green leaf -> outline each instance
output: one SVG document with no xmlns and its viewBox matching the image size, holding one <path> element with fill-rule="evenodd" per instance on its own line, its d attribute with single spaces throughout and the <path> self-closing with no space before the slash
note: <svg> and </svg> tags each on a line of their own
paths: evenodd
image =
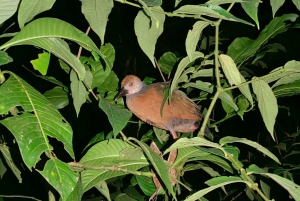
<svg viewBox="0 0 300 201">
<path fill-rule="evenodd" d="M 39 71 L 42 75 L 46 75 L 47 74 L 48 66 L 49 68 L 50 58 L 50 54 L 46 52 L 42 52 L 44 53 L 38 54 L 38 59 L 33 60 L 29 61 L 32 63 L 34 69 Z"/>
<path fill-rule="evenodd" d="M 19 25 L 21 29 L 23 28 L 25 23 L 30 21 L 31 20 L 37 15 L 45 11 L 50 10 L 55 2 L 55 0 L 42 0 L 44 1 L 36 0 L 22 0 L 18 11 L 18 19 Z"/>
<path fill-rule="evenodd" d="M 292 83 L 287 84 L 277 87 L 274 89 L 273 90 L 274 94 L 277 98 L 282 97 L 297 95 L 299 95 L 300 93 L 300 80 L 296 81 Z"/>
<path fill-rule="evenodd" d="M 199 89 L 203 91 L 205 91 L 209 93 L 213 93 L 214 85 L 213 87 L 212 83 L 200 81 L 200 80 L 195 81 L 197 82 L 190 82 L 183 85 L 184 88 L 191 87 Z"/>
<path fill-rule="evenodd" d="M 272 9 L 273 19 L 278 9 L 284 4 L 285 0 L 271 0 L 270 2 Z"/>
<path fill-rule="evenodd" d="M 223 108 L 227 115 L 235 111 L 234 110 L 229 104 L 228 104 L 224 101 L 221 100 L 221 103 Z M 228 91 L 223 92 L 226 93 L 230 96 L 233 102 L 234 103 L 233 99 L 232 98 L 233 98 L 232 94 L 232 90 L 228 90 Z M 227 83 L 226 84 L 227 86 Z"/>
<path fill-rule="evenodd" d="M 81 179 L 81 177 L 79 174 L 79 178 L 75 187 L 69 196 L 68 195 L 67 201 L 80 201 L 82 200 L 82 196 L 84 192 L 83 191 Z M 53 194 L 54 199 L 52 200 L 55 201 L 55 196 Z M 51 201 L 50 198 L 49 201 Z"/>
<path fill-rule="evenodd" d="M 158 61 L 158 64 L 161 70 L 166 74 L 172 73 L 171 72 L 176 63 L 178 62 L 179 58 L 177 58 L 177 57 L 174 53 L 170 52 L 165 52 L 160 58 Z"/>
<path fill-rule="evenodd" d="M 68 74 L 69 74 L 71 69 L 68 65 L 69 64 L 66 64 L 63 60 L 59 59 L 59 63 L 61 68 Z"/>
<path fill-rule="evenodd" d="M 101 40 L 101 44 L 103 45 L 104 43 L 104 38 L 106 27 L 108 21 L 108 17 L 114 5 L 114 2 L 110 0 L 81 0 L 82 4 L 82 12 L 94 32 L 98 35 Z"/>
<path fill-rule="evenodd" d="M 221 139 L 220 138 L 219 144 L 222 146 L 226 144 L 233 143 L 237 142 L 240 143 L 246 144 L 258 150 L 272 159 L 279 164 L 280 164 L 279 159 L 272 153 L 267 149 L 256 142 L 251 141 L 245 138 L 240 138 L 228 136 Z"/>
<path fill-rule="evenodd" d="M 249 17 L 251 17 L 256 24 L 257 28 L 260 29 L 260 27 L 258 19 L 258 10 L 259 2 L 261 1 L 257 0 L 255 0 L 251 2 L 250 1 L 246 1 L 241 3 L 242 7 L 246 13 L 247 13 Z"/>
<path fill-rule="evenodd" d="M 112 64 L 104 57 L 98 48 L 92 40 L 84 33 L 76 28 L 72 25 L 61 20 L 53 18 L 40 18 L 30 23 L 21 30 L 17 35 L 7 42 L 1 46 L 0 45 L 0 50 L 13 46 L 20 45 L 33 45 L 38 46 L 43 48 L 47 45 L 49 47 L 48 51 L 52 51 L 52 47 L 48 45 L 55 38 L 62 38 L 73 41 L 77 43 L 84 48 L 90 51 L 94 51 L 101 56 L 105 63 L 107 67 L 111 68 Z M 56 52 L 65 51 L 63 50 L 59 50 L 55 49 Z M 46 39 L 47 44 L 43 44 Z M 84 77 L 83 75 L 78 77 Z M 40 40 L 44 38 L 45 40 Z"/>
<path fill-rule="evenodd" d="M 198 5 L 185 5 L 174 11 L 174 13 L 183 14 L 198 14 L 224 20 L 240 22 L 249 25 L 253 25 L 250 23 L 234 16 L 230 13 L 221 7 L 216 5 L 210 4 L 202 4 Z"/>
<path fill-rule="evenodd" d="M 174 191 L 172 185 L 171 181 L 171 177 L 170 172 L 166 164 L 163 159 L 159 156 L 146 144 L 134 138 L 130 138 L 130 140 L 132 140 L 138 144 L 142 149 L 154 168 L 159 177 L 163 182 L 166 187 L 176 201 L 177 201 L 177 199 Z"/>
<path fill-rule="evenodd" d="M 238 112 L 237 113 L 242 119 L 243 121 L 243 116 L 244 114 L 247 110 L 249 106 L 249 102 L 247 100 L 244 96 L 240 96 L 238 99 L 237 103 L 239 108 Z"/>
<path fill-rule="evenodd" d="M 170 89 L 169 93 L 169 97 L 171 97 L 172 92 L 177 88 L 178 82 L 179 79 L 181 75 L 184 70 L 188 65 L 190 63 L 194 61 L 199 58 L 203 58 L 204 56 L 204 54 L 200 52 L 195 52 L 194 51 L 193 56 L 191 61 L 188 57 L 183 58 L 180 62 L 174 76 Z"/>
<path fill-rule="evenodd" d="M 13 16 L 16 11 L 17 11 L 19 3 L 19 0 L 1 0 L 0 15 L 0 25 L 12 16 Z"/>
<path fill-rule="evenodd" d="M 242 83 L 241 76 L 241 75 L 236 66 L 234 62 L 231 57 L 227 55 L 222 54 L 220 55 L 219 56 L 219 60 L 222 68 L 227 79 L 231 86 L 240 84 Z"/>
<path fill-rule="evenodd" d="M 260 1 L 258 0 L 210 0 L 205 3 L 206 4 L 212 4 L 219 5 L 223 4 L 236 3 L 250 3 L 248 4 Z"/>
<path fill-rule="evenodd" d="M 142 155 L 139 159 L 123 158 L 120 157 L 120 152 L 126 148 L 134 148 L 131 144 L 126 143 L 119 139 L 109 139 L 111 140 L 106 140 L 98 143 L 89 149 L 85 155 L 84 155 L 80 161 L 82 164 L 97 167 L 107 167 L 105 168 L 96 170 L 90 169 L 83 171 L 82 176 L 83 188 L 85 192 L 100 182 L 111 178 L 119 176 L 128 174 L 126 170 L 130 171 L 134 171 L 146 166 L 149 165 L 146 158 Z M 121 171 L 117 169 L 110 169 L 110 167 L 116 167 L 121 168 L 125 171 Z M 142 152 L 138 149 L 136 149 L 136 152 Z"/>
<path fill-rule="evenodd" d="M 300 0 L 292 0 L 292 1 L 299 11 L 300 11 Z"/>
<path fill-rule="evenodd" d="M 300 190 L 299 192 L 300 186 L 289 180 L 285 178 L 279 176 L 275 174 L 267 173 L 260 173 L 261 175 L 266 176 L 270 178 L 276 182 L 288 191 L 291 196 L 296 200 L 300 200 Z"/>
<path fill-rule="evenodd" d="M 21 173 L 17 166 L 15 164 L 12 157 L 10 152 L 9 147 L 4 144 L 0 144 L 0 151 L 6 162 L 6 163 L 9 167 L 20 183 L 22 183 Z M 0 157 L 1 162 L 0 165 L 0 175 L 2 179 L 3 175 L 6 171 L 6 169 Z"/>
<path fill-rule="evenodd" d="M 111 200 L 109 189 L 106 182 L 104 181 L 100 181 L 99 183 L 95 185 L 95 187 L 104 197 L 105 195 L 105 197 L 108 201 L 112 201 Z"/>
<path fill-rule="evenodd" d="M 45 180 L 49 182 L 49 184 L 55 188 L 61 196 L 62 200 L 66 200 L 71 193 L 74 189 L 76 185 L 79 178 L 78 173 L 74 173 L 71 169 L 67 164 L 62 162 L 56 158 L 53 157 L 52 159 L 47 161 L 44 167 L 43 171 L 36 170 L 45 178 Z"/>
<path fill-rule="evenodd" d="M 194 201 L 201 198 L 202 197 L 208 193 L 220 187 L 222 187 L 226 185 L 239 182 L 244 183 L 251 186 L 250 182 L 244 181 L 239 178 L 232 177 L 234 178 L 230 179 L 229 178 L 228 176 L 227 180 L 226 181 L 226 177 L 223 183 L 220 183 L 216 185 L 203 189 L 199 191 L 198 191 L 185 199 L 185 201 Z M 214 177 L 213 179 L 215 179 Z"/>
<path fill-rule="evenodd" d="M 0 51 L 0 66 L 4 65 L 13 61 L 13 60 L 6 52 L 2 51 Z"/>
<path fill-rule="evenodd" d="M 273 88 L 277 87 L 278 86 L 294 82 L 298 80 L 300 80 L 300 73 L 294 73 L 289 75 L 288 75 L 278 80 L 272 87 Z"/>
<path fill-rule="evenodd" d="M 73 100 L 73 104 L 75 108 L 77 117 L 78 117 L 80 110 L 81 106 L 86 102 L 86 97 L 88 94 L 88 93 L 85 87 L 81 81 L 78 78 L 74 70 L 72 70 L 70 74 L 70 79 L 71 83 L 70 88 L 71 88 L 71 92 Z"/>
<path fill-rule="evenodd" d="M 243 180 L 239 177 L 233 176 L 221 176 L 219 177 L 213 178 L 205 182 L 206 184 L 210 186 L 214 186 L 225 182 L 236 181 L 234 182 L 241 181 Z"/>
<path fill-rule="evenodd" d="M 131 118 L 132 114 L 131 112 L 126 109 L 120 108 L 110 103 L 105 100 L 100 96 L 98 96 L 99 98 L 99 106 L 106 114 L 111 125 L 112 125 L 114 136 L 116 137 L 119 133 L 126 125 L 129 119 Z"/>
<path fill-rule="evenodd" d="M 2 179 L 7 170 L 7 169 L 3 163 L 2 159 L 0 157 L 0 178 Z"/>
<path fill-rule="evenodd" d="M 227 93 L 226 92 L 222 92 L 219 94 L 219 98 L 231 107 L 236 111 L 238 111 L 238 108 L 232 97 Z"/>
<path fill-rule="evenodd" d="M 154 183 L 152 178 L 148 177 L 135 175 L 135 176 L 137 183 L 143 192 L 146 196 L 150 196 L 156 191 L 156 187 Z M 141 170 L 142 171 L 150 171 L 149 167 L 146 167 Z"/>
<path fill-rule="evenodd" d="M 195 146 L 205 146 L 212 147 L 216 148 L 220 150 L 226 155 L 226 152 L 223 147 L 216 143 L 214 143 L 203 138 L 197 137 L 193 137 L 195 138 L 189 138 L 191 139 L 185 138 L 181 138 L 179 139 L 174 143 L 167 149 L 164 151 L 164 155 L 165 154 L 171 151 L 176 149 L 188 147 Z"/>
<path fill-rule="evenodd" d="M 45 152 L 50 157 L 53 149 L 48 140 L 48 136 L 56 139 L 64 144 L 64 147 L 73 159 L 74 155 L 72 145 L 72 128 L 51 103 L 41 94 L 22 79 L 11 72 L 9 79 L 0 86 L 0 114 L 7 114 L 9 110 L 18 106 L 22 107 L 22 112 L 16 116 L 6 118 L 0 121 L 15 137 L 19 146 L 21 155 L 27 167 L 30 169 L 35 166 L 39 159 L 41 154 Z"/>
<path fill-rule="evenodd" d="M 252 82 L 253 90 L 257 97 L 258 102 L 258 106 L 264 122 L 267 128 L 273 139 L 274 141 L 274 134 L 273 129 L 274 131 L 274 126 L 277 114 L 278 114 L 278 109 L 277 100 L 273 92 L 270 87 L 265 81 L 259 79 L 256 81 Z"/>
<path fill-rule="evenodd" d="M 93 137 L 85 147 L 83 150 L 83 151 L 87 149 L 85 148 L 87 148 L 96 143 L 99 142 L 103 141 L 105 139 L 104 136 L 104 132 L 103 131 L 99 133 Z"/>
<path fill-rule="evenodd" d="M 256 40 L 252 40 L 244 37 L 235 39 L 229 46 L 228 48 L 227 55 L 231 56 L 234 61 L 238 64 L 248 59 L 254 55 L 260 48 L 268 42 L 268 40 L 274 37 L 279 34 L 284 32 L 288 29 L 289 25 L 285 23 L 287 22 L 285 21 L 295 21 L 298 16 L 299 15 L 293 14 L 286 14 L 279 17 L 277 17 L 272 20 L 260 34 Z"/>
<path fill-rule="evenodd" d="M 202 21 L 198 21 L 193 25 L 193 29 L 188 31 L 188 35 L 187 35 L 185 43 L 187 55 L 188 55 L 190 61 L 194 60 L 193 59 L 193 54 L 195 51 L 202 32 L 204 28 L 208 26 L 209 24 L 208 22 Z"/>
<path fill-rule="evenodd" d="M 262 180 L 260 178 L 260 186 L 263 192 L 268 199 L 270 199 L 271 195 L 270 197 L 270 193 L 271 187 L 266 183 Z"/>
<path fill-rule="evenodd" d="M 45 92 L 44 95 L 56 108 L 57 109 L 61 109 L 68 105 L 69 103 L 68 93 L 61 87 L 57 86 L 52 89 Z"/>
<path fill-rule="evenodd" d="M 191 78 L 202 77 L 213 77 L 214 75 L 214 69 L 210 68 L 211 69 L 200 69 L 200 70 L 196 72 L 191 75 Z M 224 77 L 223 74 L 222 75 L 220 71 L 220 78 Z"/>
<path fill-rule="evenodd" d="M 140 46 L 143 51 L 147 56 L 150 60 L 152 62 L 153 66 L 155 66 L 154 57 L 155 46 L 158 38 L 161 34 L 163 31 L 163 27 L 165 19 L 165 15 L 157 12 L 153 12 L 151 16 L 151 13 L 146 9 L 140 11 L 134 21 L 134 28 L 137 39 Z M 160 7 L 154 7 L 157 9 L 163 11 Z"/>
<path fill-rule="evenodd" d="M 147 6 L 152 6 L 150 7 L 157 6 L 161 6 L 162 4 L 162 0 L 141 0 L 146 3 Z"/>
</svg>

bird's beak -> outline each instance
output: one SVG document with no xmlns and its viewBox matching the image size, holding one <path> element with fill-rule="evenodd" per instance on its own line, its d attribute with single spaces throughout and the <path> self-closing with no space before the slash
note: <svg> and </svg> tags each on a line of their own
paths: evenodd
<svg viewBox="0 0 300 201">
<path fill-rule="evenodd" d="M 124 96 L 128 93 L 128 90 L 127 90 L 122 87 L 118 94 L 117 95 L 115 99 L 116 102 L 119 98 L 120 98 Z"/>
</svg>

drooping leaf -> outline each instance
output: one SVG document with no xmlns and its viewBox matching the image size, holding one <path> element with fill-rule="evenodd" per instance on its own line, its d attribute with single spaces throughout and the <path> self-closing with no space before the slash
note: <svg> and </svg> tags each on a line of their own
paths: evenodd
<svg viewBox="0 0 300 201">
<path fill-rule="evenodd" d="M 272 9 L 273 19 L 275 15 L 279 8 L 284 4 L 285 0 L 274 0 L 270 1 L 270 2 Z"/>
<path fill-rule="evenodd" d="M 245 1 L 241 3 L 242 7 L 246 13 L 247 13 L 249 17 L 251 17 L 256 24 L 257 28 L 260 29 L 258 18 L 258 10 L 259 2 L 261 1 L 257 0 L 252 0 L 254 1 Z"/>
<path fill-rule="evenodd" d="M 264 122 L 267 128 L 273 139 L 274 141 L 274 131 L 273 133 L 275 121 L 278 111 L 277 99 L 276 98 L 273 92 L 270 87 L 265 81 L 258 79 L 258 80 L 253 82 L 252 84 L 254 93 L 256 94 L 258 101 L 258 106 Z"/>
<path fill-rule="evenodd" d="M 254 55 L 262 46 L 268 42 L 268 40 L 274 37 L 279 34 L 284 32 L 288 29 L 289 25 L 288 26 L 287 21 L 295 21 L 298 16 L 299 15 L 293 14 L 286 14 L 275 18 L 265 27 L 256 40 L 252 40 L 244 37 L 235 39 L 229 46 L 228 48 L 227 55 L 231 56 L 232 59 L 238 64 L 248 59 Z"/>
<path fill-rule="evenodd" d="M 75 108 L 77 116 L 79 115 L 80 109 L 82 105 L 86 102 L 86 97 L 88 94 L 88 93 L 85 87 L 82 82 L 82 81 L 79 80 L 75 72 L 72 70 L 70 74 L 70 79 L 71 83 L 70 88 L 71 88 L 71 92 L 73 100 L 73 104 Z"/>
<path fill-rule="evenodd" d="M 81 0 L 82 4 L 82 12 L 89 23 L 89 24 L 93 30 L 99 37 L 101 39 L 101 43 L 104 44 L 104 38 L 106 27 L 108 21 L 108 17 L 114 5 L 114 1 L 108 0 Z"/>
<path fill-rule="evenodd" d="M 50 58 L 50 54 L 46 52 L 39 54 L 38 55 L 38 59 L 32 60 L 30 61 L 32 64 L 35 70 L 38 70 L 42 75 L 46 75 L 47 74 L 48 66 L 49 68 Z"/>
<path fill-rule="evenodd" d="M 109 201 L 111 201 L 111 198 L 108 186 L 107 185 L 106 181 L 103 181 L 99 182 L 99 183 L 95 185 L 95 187 L 101 194 L 105 196 L 105 198 Z"/>
<path fill-rule="evenodd" d="M 283 77 L 280 79 L 275 83 L 273 83 L 275 84 L 271 87 L 274 88 L 281 85 L 290 83 L 294 82 L 298 80 L 300 80 L 300 73 L 294 73 Z"/>
<path fill-rule="evenodd" d="M 63 201 L 67 199 L 74 189 L 76 185 L 79 178 L 78 173 L 73 172 L 69 166 L 65 163 L 62 162 L 56 158 L 53 157 L 52 159 L 47 161 L 42 171 L 38 171 L 49 183 L 52 186 L 58 191 Z"/>
<path fill-rule="evenodd" d="M 187 55 L 188 55 L 190 61 L 194 60 L 193 59 L 193 54 L 195 51 L 202 32 L 204 28 L 208 26 L 209 24 L 208 22 L 202 21 L 198 21 L 193 25 L 193 29 L 188 31 L 188 35 L 187 35 L 185 43 Z"/>
<path fill-rule="evenodd" d="M 129 110 L 122 108 L 117 107 L 117 106 L 110 103 L 100 96 L 98 96 L 99 98 L 99 106 L 106 114 L 111 125 L 112 125 L 114 136 L 116 137 L 119 133 L 126 125 L 129 119 L 131 118 L 132 114 Z"/>
<path fill-rule="evenodd" d="M 279 164 L 280 164 L 279 159 L 272 153 L 267 149 L 256 142 L 251 141 L 245 138 L 240 138 L 228 136 L 221 139 L 220 138 L 219 144 L 222 145 L 228 144 L 230 143 L 234 143 L 236 142 L 246 144 L 258 150 L 272 159 Z"/>
<path fill-rule="evenodd" d="M 165 19 L 165 15 L 154 11 L 152 16 L 147 9 L 144 10 L 140 11 L 134 21 L 134 27 L 135 33 L 137 37 L 138 42 L 141 48 L 150 60 L 152 62 L 153 66 L 155 66 L 154 57 L 155 46 L 158 38 L 161 34 L 163 32 L 163 28 Z M 154 7 L 159 10 L 163 11 L 160 7 Z"/>
<path fill-rule="evenodd" d="M 25 23 L 30 21 L 31 20 L 37 15 L 45 11 L 50 10 L 55 2 L 55 0 L 42 0 L 44 1 L 36 0 L 22 0 L 20 4 L 20 6 L 18 10 L 18 18 L 19 26 L 21 29 L 23 28 Z"/>
<path fill-rule="evenodd" d="M 292 0 L 292 1 L 299 11 L 300 11 L 300 1 L 298 0 Z"/>
</svg>

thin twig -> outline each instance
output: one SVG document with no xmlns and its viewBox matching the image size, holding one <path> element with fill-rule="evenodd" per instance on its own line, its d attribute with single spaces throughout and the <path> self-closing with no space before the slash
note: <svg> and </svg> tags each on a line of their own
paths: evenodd
<svg viewBox="0 0 300 201">
<path fill-rule="evenodd" d="M 82 46 L 80 46 L 78 51 L 77 58 L 81 58 L 80 57 L 82 50 Z M 85 34 L 88 35 L 89 32 L 91 28 L 90 25 L 87 29 Z"/>
<path fill-rule="evenodd" d="M 157 67 L 164 82 L 166 82 L 166 80 L 161 70 L 156 58 L 154 56 L 154 60 Z"/>
</svg>

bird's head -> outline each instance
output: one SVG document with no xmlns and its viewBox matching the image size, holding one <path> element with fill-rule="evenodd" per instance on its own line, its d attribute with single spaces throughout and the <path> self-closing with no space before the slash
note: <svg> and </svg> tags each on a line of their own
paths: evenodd
<svg viewBox="0 0 300 201">
<path fill-rule="evenodd" d="M 120 98 L 121 97 L 131 95 L 137 93 L 141 91 L 144 85 L 144 83 L 136 76 L 132 75 L 128 75 L 122 80 L 121 85 L 121 89 L 115 99 L 116 100 Z"/>
</svg>

